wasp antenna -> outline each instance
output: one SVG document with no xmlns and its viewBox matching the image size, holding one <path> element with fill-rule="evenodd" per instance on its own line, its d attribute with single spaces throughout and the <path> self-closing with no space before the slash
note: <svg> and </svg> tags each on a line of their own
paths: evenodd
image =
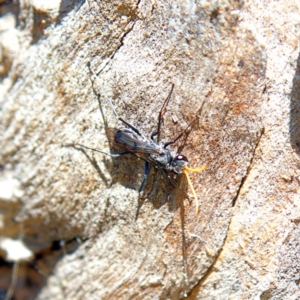
<svg viewBox="0 0 300 300">
<path fill-rule="evenodd" d="M 187 171 L 185 169 L 183 173 L 185 174 L 185 175 L 187 179 L 189 187 L 191 188 L 191 190 L 196 202 L 196 214 L 198 214 L 198 206 L 199 208 L 198 198 L 194 189 L 191 181 Z"/>
<path fill-rule="evenodd" d="M 206 169 L 207 167 L 207 165 L 202 166 L 204 167 L 198 168 L 191 168 L 187 166 L 185 166 L 183 173 L 184 173 L 187 179 L 188 183 L 189 186 L 195 199 L 196 205 L 196 214 L 198 214 L 199 209 L 199 205 L 198 198 L 189 176 L 188 173 L 189 171 L 194 172 L 200 172 Z"/>
<path fill-rule="evenodd" d="M 70 143 L 72 144 L 67 144 L 63 146 L 66 147 L 71 147 L 76 149 L 81 148 L 90 150 L 104 154 L 111 157 L 118 157 L 124 155 L 129 153 L 126 151 L 120 153 L 110 154 L 112 153 L 107 153 L 98 149 L 85 146 L 81 144 L 75 143 Z"/>
<path fill-rule="evenodd" d="M 185 170 L 188 171 L 195 172 L 199 172 L 204 171 L 207 167 L 207 165 L 205 165 L 199 168 L 191 168 L 187 166 L 185 166 Z"/>
</svg>

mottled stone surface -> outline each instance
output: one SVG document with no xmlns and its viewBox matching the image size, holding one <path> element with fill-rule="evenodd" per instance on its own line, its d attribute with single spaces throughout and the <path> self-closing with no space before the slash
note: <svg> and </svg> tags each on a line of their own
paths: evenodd
<svg viewBox="0 0 300 300">
<path fill-rule="evenodd" d="M 226 1 L 55 1 L 50 5 L 41 1 L 1 4 L 1 27 L 0 96 L 1 167 L 0 182 L 0 235 L 21 240 L 35 255 L 29 264 L 22 261 L 9 261 L 9 249 L 3 249 L 0 253 L 3 263 L 0 280 L 0 292 L 12 291 L 17 299 L 155 299 L 180 299 L 187 295 L 189 299 L 297 299 L 299 291 L 299 162 L 299 74 L 298 51 L 300 6 L 294 2 L 241 3 Z M 143 162 L 132 155 L 113 159 L 100 153 L 65 146 L 74 142 L 112 153 L 104 128 L 123 126 L 115 117 L 105 99 L 109 98 L 120 116 L 135 126 L 148 138 L 156 129 L 158 113 L 171 88 L 172 82 L 175 86 L 161 132 L 162 143 L 174 139 L 191 121 L 196 120 L 186 135 L 170 148 L 187 156 L 192 167 L 208 166 L 204 172 L 190 174 L 200 205 L 199 215 L 195 213 L 195 201 L 185 179 L 176 177 L 177 187 L 171 185 L 161 170 L 152 168 L 148 183 L 139 201 L 138 191 L 143 175 Z"/>
</svg>

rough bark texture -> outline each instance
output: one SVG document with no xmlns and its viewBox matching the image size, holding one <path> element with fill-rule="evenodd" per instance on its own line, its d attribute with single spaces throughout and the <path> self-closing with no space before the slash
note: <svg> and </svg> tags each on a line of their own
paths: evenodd
<svg viewBox="0 0 300 300">
<path fill-rule="evenodd" d="M 190 299 L 299 299 L 300 260 L 299 231 L 300 207 L 300 156 L 299 52 L 300 6 L 297 1 L 238 2 L 234 1 L 150 1 L 146 0 L 94 1 L 28 1 L 9 4 L 1 1 L 0 38 L 1 46 L 0 85 L 1 123 L 0 232 L 1 236 L 0 296 L 11 295 L 16 299 L 179 299 L 186 296 Z M 199 215 L 195 213 L 195 202 L 185 178 L 176 177 L 177 187 L 171 185 L 161 170 L 152 169 L 148 183 L 140 199 L 137 192 L 143 176 L 143 162 L 132 155 L 114 159 L 99 153 L 65 146 L 74 142 L 112 153 L 104 128 L 123 126 L 115 118 L 105 99 L 111 100 L 120 116 L 148 136 L 156 129 L 158 113 L 173 83 L 175 87 L 164 121 L 161 137 L 164 142 L 172 140 L 193 120 L 197 118 L 191 129 L 172 148 L 187 156 L 192 167 L 208 166 L 205 172 L 190 174 L 200 203 Z M 13 239 L 19 239 L 31 252 L 26 261 L 10 257 L 16 248 L 21 252 L 21 246 L 9 246 Z"/>
</svg>

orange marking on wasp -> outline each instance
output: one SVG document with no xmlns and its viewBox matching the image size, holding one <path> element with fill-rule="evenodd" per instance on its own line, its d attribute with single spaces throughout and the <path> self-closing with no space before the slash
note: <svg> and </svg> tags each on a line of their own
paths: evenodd
<svg viewBox="0 0 300 300">
<path fill-rule="evenodd" d="M 188 174 L 189 170 L 191 172 L 199 172 L 204 171 L 207 167 L 207 165 L 202 166 L 204 167 L 198 168 L 191 168 L 187 166 L 185 166 L 183 172 L 187 179 L 188 183 L 189 186 L 195 199 L 196 203 L 196 214 L 198 214 L 199 209 L 199 205 L 198 198 L 189 176 Z"/>
</svg>

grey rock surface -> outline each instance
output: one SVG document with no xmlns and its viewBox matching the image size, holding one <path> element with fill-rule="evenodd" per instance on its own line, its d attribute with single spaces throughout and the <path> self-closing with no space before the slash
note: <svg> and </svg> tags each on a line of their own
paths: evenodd
<svg viewBox="0 0 300 300">
<path fill-rule="evenodd" d="M 300 6 L 296 1 L 260 2 L 242 3 L 227 1 L 90 1 L 23 1 L 11 4 L 1 3 L 0 36 L 2 58 L 0 62 L 0 129 L 1 135 L 0 172 L 0 256 L 6 263 L 1 270 L 0 289 L 14 295 L 16 299 L 200 299 L 299 299 L 299 144 L 299 34 Z M 172 185 L 161 170 L 152 168 L 147 186 L 139 199 L 138 191 L 143 175 L 143 161 L 132 155 L 114 158 L 99 153 L 68 145 L 78 143 L 109 153 L 115 153 L 104 131 L 108 127 L 124 127 L 116 118 L 106 100 L 110 99 L 119 115 L 148 137 L 156 130 L 159 111 L 173 83 L 175 87 L 164 120 L 161 136 L 162 143 L 171 141 L 195 119 L 191 129 L 170 148 L 187 156 L 191 167 L 208 166 L 202 173 L 190 173 L 199 202 L 199 214 L 195 213 L 195 200 L 184 176 L 171 175 L 178 185 Z M 20 247 L 19 256 L 12 256 L 12 247 L 7 241 L 20 240 L 27 249 Z"/>
</svg>

